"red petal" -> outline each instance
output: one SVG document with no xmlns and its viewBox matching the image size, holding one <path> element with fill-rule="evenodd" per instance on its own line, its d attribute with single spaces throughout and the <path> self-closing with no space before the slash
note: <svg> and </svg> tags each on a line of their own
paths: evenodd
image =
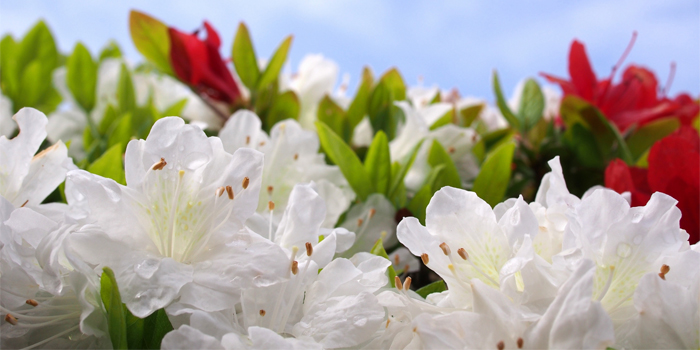
<svg viewBox="0 0 700 350">
<path fill-rule="evenodd" d="M 569 81 L 566 80 L 562 78 L 547 74 L 548 73 L 540 73 L 541 77 L 542 76 L 550 82 L 554 83 L 559 84 L 563 91 L 565 96 L 573 94 L 573 95 L 577 95 L 576 87 Z"/>
<path fill-rule="evenodd" d="M 220 38 L 216 30 L 210 24 L 208 21 L 204 21 L 204 25 L 207 32 L 207 37 L 206 42 L 208 45 L 212 45 L 214 47 L 218 50 L 220 46 L 221 42 Z"/>
<path fill-rule="evenodd" d="M 594 93 L 597 83 L 597 79 L 593 71 L 585 50 L 584 45 L 575 39 L 572 43 L 569 56 L 569 72 L 572 82 L 575 86 L 579 96 L 589 101 L 593 101 Z"/>
</svg>

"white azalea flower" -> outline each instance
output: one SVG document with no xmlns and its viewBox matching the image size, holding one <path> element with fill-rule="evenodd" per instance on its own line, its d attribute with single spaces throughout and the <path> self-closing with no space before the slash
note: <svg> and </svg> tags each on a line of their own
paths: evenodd
<svg viewBox="0 0 700 350">
<path fill-rule="evenodd" d="M 373 247 L 377 240 L 382 239 L 384 247 L 388 249 L 396 245 L 398 241 L 396 238 L 396 223 L 395 219 L 396 211 L 393 205 L 384 195 L 375 193 L 369 196 L 364 202 L 354 205 L 347 213 L 344 220 L 339 226 L 356 233 L 355 241 L 352 247 L 342 255 L 349 258 L 359 252 L 368 252 Z"/>
<path fill-rule="evenodd" d="M 654 193 L 646 206 L 630 208 L 628 203 L 622 196 L 611 190 L 599 189 L 583 199 L 570 215 L 564 238 L 563 250 L 559 255 L 554 257 L 555 263 L 569 265 L 582 257 L 593 260 L 597 266 L 593 297 L 601 303 L 616 323 L 623 322 L 629 318 L 627 309 L 632 308 L 632 299 L 642 276 L 650 272 L 659 272 L 664 260 L 677 254 L 687 245 L 688 234 L 679 227 L 681 211 L 674 205 L 678 202 L 671 197 L 661 193 Z"/>
<path fill-rule="evenodd" d="M 66 146 L 60 141 L 35 155 L 46 137 L 47 117 L 39 111 L 32 108 L 22 108 L 13 118 L 17 123 L 21 132 L 14 139 L 7 139 L 4 135 L 0 137 L 0 194 L 16 207 L 28 206 L 41 211 L 47 215 L 51 212 L 60 212 L 60 205 L 52 204 L 40 205 L 45 198 L 50 194 L 64 181 L 67 171 L 75 167 L 67 154 Z"/>
<path fill-rule="evenodd" d="M 99 293 L 100 284 L 97 274 L 69 252 L 64 244 L 65 237 L 75 231 L 91 229 L 69 224 L 60 224 L 28 208 L 15 208 L 0 196 L 0 241 L 2 245 L 0 252 L 0 312 L 3 316 L 1 344 L 3 348 L 29 347 L 112 348 L 107 333 L 107 323 Z"/>
<path fill-rule="evenodd" d="M 261 200 L 256 211 L 265 218 L 269 217 L 269 201 L 274 202 L 273 223 L 278 224 L 287 205 L 292 188 L 297 184 L 313 181 L 316 186 L 316 190 L 326 202 L 326 215 L 323 226 L 327 228 L 333 228 L 341 214 L 346 211 L 355 195 L 337 166 L 330 166 L 325 163 L 324 156 L 318 152 L 320 145 L 318 137 L 314 131 L 304 130 L 295 120 L 288 120 L 275 124 L 269 138 L 261 128 L 261 122 L 253 112 L 243 110 L 237 112 L 229 119 L 219 135 L 227 152 L 232 152 L 245 147 L 256 149 L 265 154 L 265 164 L 262 177 Z"/>
<path fill-rule="evenodd" d="M 9 98 L 5 96 L 0 92 L 0 136 L 11 137 L 16 129 L 16 125 L 12 119 L 12 102 Z"/>
<path fill-rule="evenodd" d="M 180 298 L 180 302 L 207 311 L 225 310 L 238 302 L 241 288 L 272 283 L 280 279 L 287 268 L 283 251 L 276 245 L 259 236 L 244 229 L 244 222 L 253 214 L 258 202 L 262 168 L 262 153 L 244 148 L 231 155 L 225 152 L 220 140 L 215 137 L 209 138 L 196 126 L 186 125 L 182 119 L 169 117 L 156 121 L 147 140 L 132 140 L 127 147 L 125 162 L 127 187 L 113 181 L 80 170 L 69 172 L 65 193 L 76 214 L 102 227 L 104 234 L 71 234 L 71 243 L 87 262 L 100 266 L 109 266 L 114 270 L 124 301 L 131 312 L 138 317 L 144 317 Z"/>
<path fill-rule="evenodd" d="M 440 91 L 438 86 L 426 87 L 422 86 L 419 81 L 419 86 L 413 86 L 408 88 L 406 92 L 406 96 L 407 98 L 415 108 L 423 108 L 427 107 L 430 103 Z"/>
<path fill-rule="evenodd" d="M 316 118 L 318 105 L 325 95 L 331 95 L 339 73 L 339 67 L 335 62 L 319 54 L 311 54 L 304 57 L 299 65 L 297 72 L 289 77 L 282 75 L 281 77 L 280 90 L 292 90 L 297 94 L 300 100 L 301 108 L 299 118 L 299 122 L 304 128 L 313 129 Z"/>
<path fill-rule="evenodd" d="M 486 100 L 470 96 L 459 99 L 456 104 L 458 111 L 467 108 L 480 105 L 482 106 L 480 113 L 479 111 L 478 120 L 482 121 L 488 131 L 492 131 L 502 129 L 508 127 L 508 122 L 497 107 L 490 105 Z"/>
<path fill-rule="evenodd" d="M 163 348 L 180 348 L 175 339 L 196 339 L 200 342 L 193 347 L 201 347 L 205 344 L 215 344 L 214 340 L 219 341 L 224 349 L 241 348 L 257 349 L 272 348 L 319 348 L 330 349 L 356 346 L 368 340 L 384 322 L 384 311 L 373 294 L 388 282 L 385 272 L 390 263 L 385 259 L 365 253 L 358 254 L 350 260 L 341 258 L 334 260 L 318 273 L 318 266 L 313 259 L 314 250 L 307 250 L 308 259 L 300 260 L 298 264 L 292 264 L 288 281 L 244 290 L 241 306 L 228 312 L 208 313 L 185 309 L 175 310 L 174 315 L 190 314 L 189 323 L 166 335 L 163 342 Z"/>
</svg>

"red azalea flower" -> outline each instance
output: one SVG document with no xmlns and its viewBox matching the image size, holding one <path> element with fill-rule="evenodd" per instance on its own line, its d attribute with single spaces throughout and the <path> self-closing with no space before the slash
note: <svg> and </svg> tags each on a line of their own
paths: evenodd
<svg viewBox="0 0 700 350">
<path fill-rule="evenodd" d="M 622 131 L 635 124 L 639 126 L 664 117 L 677 117 L 683 125 L 688 125 L 697 116 L 700 109 L 700 105 L 687 94 L 680 94 L 674 99 L 657 95 L 658 83 L 654 73 L 645 68 L 633 65 L 628 66 L 623 73 L 621 82 L 613 85 L 612 81 L 616 68 L 610 78 L 598 80 L 592 68 L 583 44 L 579 41 L 573 40 L 569 54 L 569 72 L 571 79 L 567 80 L 544 73 L 541 73 L 548 81 L 559 84 L 564 93 L 564 97 L 574 95 L 584 99 L 600 109 L 603 114 Z M 632 45 L 632 41 L 622 58 L 615 67 L 619 66 Z"/>
<path fill-rule="evenodd" d="M 174 72 L 179 79 L 194 87 L 198 92 L 218 101 L 224 102 L 230 105 L 238 102 L 241 98 L 241 92 L 225 62 L 219 53 L 220 39 L 217 33 L 209 23 L 205 20 L 206 40 L 201 40 L 198 36 L 198 30 L 189 35 L 171 27 L 168 30 L 171 46 L 170 59 Z"/>
<path fill-rule="evenodd" d="M 627 166 L 623 161 L 616 159 L 607 166 L 605 173 L 605 186 L 614 190 L 619 193 L 627 191 L 631 192 L 632 198 L 631 206 L 641 206 L 646 204 L 653 192 L 663 192 L 675 198 L 678 202 L 677 206 L 682 211 L 681 225 L 690 235 L 690 244 L 700 241 L 700 138 L 697 131 L 690 127 L 682 127 L 677 131 L 664 138 L 653 145 L 648 156 L 648 169 Z"/>
</svg>

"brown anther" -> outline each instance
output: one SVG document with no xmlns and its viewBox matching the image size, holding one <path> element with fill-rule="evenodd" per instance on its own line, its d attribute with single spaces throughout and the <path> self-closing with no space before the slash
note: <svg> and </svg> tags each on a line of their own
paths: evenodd
<svg viewBox="0 0 700 350">
<path fill-rule="evenodd" d="M 36 300 L 32 299 L 28 299 L 27 301 L 26 299 L 26 304 L 30 305 L 35 307 L 38 306 L 38 302 Z"/>
<path fill-rule="evenodd" d="M 421 253 L 421 259 L 424 265 L 428 265 L 429 261 L 429 257 L 427 253 L 423 253 L 422 255 Z"/>
<path fill-rule="evenodd" d="M 670 270 L 670 266 L 663 264 L 660 270 L 659 277 L 665 280 L 665 276 Z"/>
<path fill-rule="evenodd" d="M 448 245 L 444 242 L 439 245 L 439 246 L 442 250 L 444 254 L 449 256 L 451 252 L 451 251 Z"/>
<path fill-rule="evenodd" d="M 266 312 L 264 309 L 260 309 L 259 312 L 260 316 L 265 316 Z"/>
<path fill-rule="evenodd" d="M 246 145 L 250 144 L 250 140 L 251 138 L 250 136 L 246 136 Z"/>
<path fill-rule="evenodd" d="M 261 141 L 259 145 L 261 146 L 264 146 L 265 144 L 265 142 L 263 141 L 262 142 Z"/>
<path fill-rule="evenodd" d="M 456 151 L 455 147 L 449 147 L 448 149 L 448 153 L 452 154 L 453 153 Z"/>
<path fill-rule="evenodd" d="M 395 276 L 395 286 L 398 290 L 402 290 L 403 288 L 402 283 L 399 277 L 400 276 Z"/>
<path fill-rule="evenodd" d="M 298 268 L 298 261 L 294 260 L 291 267 L 291 272 L 295 275 L 297 274 L 299 269 Z"/>
<path fill-rule="evenodd" d="M 295 153 L 294 156 L 294 160 L 297 160 L 299 157 L 298 153 Z"/>
<path fill-rule="evenodd" d="M 17 325 L 18 321 L 15 317 L 10 314 L 7 314 L 5 317 L 5 321 L 11 324 L 12 325 Z"/>
<path fill-rule="evenodd" d="M 394 261 L 397 266 L 400 262 L 400 257 L 397 255 L 399 254 L 395 255 L 394 256 Z"/>
<path fill-rule="evenodd" d="M 270 186 L 267 187 L 267 191 L 269 195 L 272 195 L 274 188 L 274 187 L 270 185 Z"/>
<path fill-rule="evenodd" d="M 229 199 L 232 200 L 234 199 L 234 194 L 231 186 L 226 186 L 225 188 Z"/>
<path fill-rule="evenodd" d="M 465 260 L 468 260 L 469 256 L 467 252 L 464 248 L 459 248 L 457 252 L 460 257 Z"/>
<path fill-rule="evenodd" d="M 362 225 L 364 221 L 363 220 L 362 218 L 358 218 L 357 223 L 357 225 L 358 227 Z"/>
<path fill-rule="evenodd" d="M 410 289 L 411 281 L 412 283 L 412 278 L 410 277 L 406 277 L 406 279 L 404 281 L 404 287 L 403 285 L 404 290 L 408 291 Z"/>
<path fill-rule="evenodd" d="M 385 328 L 388 328 L 390 321 L 390 319 L 387 319 L 386 325 Z"/>
<path fill-rule="evenodd" d="M 518 349 L 522 349 L 523 345 L 523 340 L 520 336 L 517 340 L 517 345 Z"/>
<path fill-rule="evenodd" d="M 247 189 L 248 186 L 250 181 L 248 177 L 244 177 L 244 179 L 242 181 L 242 187 L 243 189 Z"/>
<path fill-rule="evenodd" d="M 21 206 L 22 207 L 24 207 L 29 201 L 30 200 L 26 200 Z"/>
<path fill-rule="evenodd" d="M 404 273 L 408 272 L 409 268 L 410 268 L 408 264 L 407 263 L 404 267 L 403 272 L 406 272 Z"/>
<path fill-rule="evenodd" d="M 311 243 L 310 242 L 306 242 L 305 245 L 307 256 L 311 256 L 313 252 L 313 247 Z"/>
<path fill-rule="evenodd" d="M 225 192 L 225 187 L 222 186 L 222 187 L 217 188 L 216 192 L 216 196 L 219 197 Z"/>
<path fill-rule="evenodd" d="M 505 345 L 503 341 L 499 341 L 497 344 L 497 349 L 499 350 L 503 350 L 505 349 Z"/>
<path fill-rule="evenodd" d="M 167 164 L 167 162 L 163 159 L 165 158 L 160 158 L 160 161 L 155 164 L 152 166 L 152 170 L 162 170 Z"/>
<path fill-rule="evenodd" d="M 268 204 L 268 208 L 270 211 L 274 210 L 275 206 L 275 203 L 273 201 L 269 201 Z"/>
<path fill-rule="evenodd" d="M 376 214 L 376 210 L 373 208 L 372 208 L 369 210 L 368 217 L 370 219 Z"/>
<path fill-rule="evenodd" d="M 414 327 L 412 330 L 414 333 L 417 332 L 417 327 Z"/>
</svg>

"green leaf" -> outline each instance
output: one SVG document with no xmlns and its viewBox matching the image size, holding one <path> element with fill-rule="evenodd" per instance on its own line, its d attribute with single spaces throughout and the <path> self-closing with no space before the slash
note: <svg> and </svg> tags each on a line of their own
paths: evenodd
<svg viewBox="0 0 700 350">
<path fill-rule="evenodd" d="M 461 180 L 455 164 L 449 155 L 437 140 L 433 140 L 428 157 L 428 162 L 431 167 L 443 166 L 443 169 L 437 178 L 432 191 L 434 192 L 445 186 L 449 186 L 457 188 L 461 188 Z"/>
<path fill-rule="evenodd" d="M 39 61 L 45 70 L 43 74 L 50 78 L 51 73 L 58 63 L 58 52 L 52 35 L 45 23 L 40 20 L 25 36 L 19 44 L 17 55 L 15 57 L 17 64 L 17 72 L 23 72 L 26 66 L 35 61 Z"/>
<path fill-rule="evenodd" d="M 0 85 L 2 88 L 2 92 L 11 99 L 14 99 L 19 88 L 19 79 L 17 69 L 17 63 L 16 56 L 18 52 L 19 45 L 10 34 L 4 36 L 0 42 L 0 52 L 3 52 L 0 56 Z"/>
<path fill-rule="evenodd" d="M 383 242 L 381 238 L 377 240 L 377 241 L 370 251 L 370 253 L 375 255 L 380 256 L 388 260 L 389 260 L 388 255 L 383 246 Z M 395 281 L 396 273 L 392 265 L 389 265 L 387 271 L 389 280 L 389 284 L 390 284 L 392 288 L 395 287 Z"/>
<path fill-rule="evenodd" d="M 237 72 L 241 80 L 245 86 L 252 90 L 256 88 L 260 73 L 252 42 L 247 28 L 245 24 L 241 22 L 236 33 L 232 49 L 232 59 Z"/>
<path fill-rule="evenodd" d="M 151 349 L 160 349 L 163 337 L 169 332 L 173 330 L 173 327 L 164 309 L 159 309 L 149 316 L 144 320 L 143 331 L 144 336 L 142 348 Z"/>
<path fill-rule="evenodd" d="M 111 147 L 87 168 L 89 172 L 108 178 L 115 180 L 118 184 L 126 185 L 125 178 L 125 172 L 122 160 L 122 146 L 120 142 Z"/>
<path fill-rule="evenodd" d="M 500 129 L 484 134 L 477 144 L 472 148 L 472 151 L 480 162 L 483 162 L 487 153 L 494 148 L 505 142 L 509 141 L 513 135 L 513 130 L 508 128 Z"/>
<path fill-rule="evenodd" d="M 376 192 L 387 195 L 389 189 L 391 177 L 391 160 L 388 142 L 385 134 L 380 130 L 375 136 L 369 148 L 365 161 L 364 166 L 369 176 L 371 182 L 375 184 L 375 188 Z"/>
<path fill-rule="evenodd" d="M 605 161 L 599 149 L 598 149 L 594 135 L 584 126 L 580 123 L 575 123 L 574 125 L 570 126 L 565 134 L 565 142 L 577 157 L 579 163 L 585 167 L 600 168 L 605 167 Z"/>
<path fill-rule="evenodd" d="M 327 156 L 338 166 L 348 182 L 355 192 L 360 200 L 364 200 L 371 194 L 376 192 L 368 174 L 357 156 L 349 146 L 323 122 L 317 121 L 316 124 L 320 142 Z"/>
<path fill-rule="evenodd" d="M 427 298 L 428 295 L 435 293 L 440 293 L 446 290 L 447 290 L 446 283 L 442 280 L 438 280 L 423 287 L 415 291 L 418 294 L 423 298 Z"/>
<path fill-rule="evenodd" d="M 493 207 L 502 200 L 506 192 L 511 173 L 511 167 L 514 151 L 516 146 L 514 142 L 508 142 L 502 144 L 489 153 L 482 165 L 481 169 L 474 182 L 472 190 L 481 198 Z"/>
<path fill-rule="evenodd" d="M 430 126 L 429 130 L 435 130 L 445 125 L 452 124 L 455 119 L 455 112 L 454 108 L 449 110 L 449 111 L 439 118 Z"/>
<path fill-rule="evenodd" d="M 439 176 L 444 169 L 446 165 L 439 165 L 432 168 L 430 173 L 425 183 L 409 202 L 406 208 L 423 224 L 425 224 L 426 213 L 426 209 L 433 195 L 436 191 L 435 185 Z"/>
<path fill-rule="evenodd" d="M 108 104 L 98 126 L 98 132 L 102 135 L 106 135 L 110 130 L 112 126 L 119 117 L 118 111 L 116 109 L 112 104 Z M 84 145 L 88 145 L 85 142 Z"/>
<path fill-rule="evenodd" d="M 494 69 L 493 76 L 493 86 L 497 104 L 502 114 L 508 122 L 514 129 L 519 130 L 521 129 L 521 124 L 518 119 L 516 115 L 511 111 L 504 97 L 500 84 L 497 72 Z"/>
<path fill-rule="evenodd" d="M 132 136 L 133 132 L 133 119 L 131 114 L 127 113 L 120 118 L 117 122 L 113 124 L 113 128 L 111 130 L 108 134 L 109 135 L 107 145 L 110 149 L 113 145 L 121 144 L 121 154 L 125 151 L 126 146 L 130 140 Z"/>
<path fill-rule="evenodd" d="M 102 301 L 107 313 L 108 327 L 110 338 L 114 349 L 127 349 L 128 345 L 127 340 L 126 321 L 119 290 L 117 284 L 113 271 L 108 267 L 104 267 L 100 282 L 101 286 L 100 293 Z"/>
<path fill-rule="evenodd" d="M 167 107 L 160 115 L 157 119 L 159 119 L 163 117 L 172 116 L 181 116 L 181 114 L 183 110 L 187 104 L 188 100 L 187 98 L 184 98 L 180 100 Z"/>
<path fill-rule="evenodd" d="M 40 60 L 34 60 L 22 71 L 20 82 L 20 95 L 14 102 L 20 106 L 18 107 L 35 106 L 39 102 L 41 97 L 50 86 L 44 83 L 42 74 L 43 70 Z"/>
<path fill-rule="evenodd" d="M 421 146 L 424 140 L 417 143 L 408 155 L 400 162 L 401 164 L 397 171 L 394 171 L 392 166 L 392 179 L 388 197 L 390 198 L 394 198 L 397 192 L 404 183 L 404 179 L 409 170 L 413 164 L 415 160 L 417 153 Z"/>
<path fill-rule="evenodd" d="M 667 136 L 680 127 L 680 121 L 676 118 L 670 117 L 653 121 L 642 126 L 628 138 L 627 143 L 631 153 L 632 153 L 633 159 L 637 160 L 657 141 Z"/>
<path fill-rule="evenodd" d="M 264 71 L 260 77 L 257 85 L 257 89 L 260 90 L 266 87 L 273 82 L 277 80 L 284 63 L 286 61 L 293 37 L 290 35 L 281 43 L 268 63 Z"/>
<path fill-rule="evenodd" d="M 271 107 L 267 114 L 267 120 L 266 127 L 268 131 L 278 122 L 287 119 L 298 119 L 300 108 L 300 103 L 296 94 L 290 90 L 278 95 L 275 97 Z"/>
<path fill-rule="evenodd" d="M 396 101 L 406 100 L 406 86 L 402 77 L 397 68 L 392 68 L 385 73 L 380 79 L 380 81 L 385 83 L 391 92 L 392 94 L 392 99 Z"/>
<path fill-rule="evenodd" d="M 118 82 L 117 91 L 117 96 L 119 109 L 122 113 L 131 112 L 133 113 L 136 109 L 136 101 L 134 88 L 130 72 L 124 63 L 122 63 Z"/>
<path fill-rule="evenodd" d="M 95 104 L 95 100 L 97 80 L 97 73 L 98 69 L 97 65 L 93 60 L 90 53 L 82 43 L 78 42 L 75 47 L 73 52 L 67 61 L 66 70 L 66 83 L 72 94 L 75 99 L 87 114 L 92 110 Z"/>
<path fill-rule="evenodd" d="M 467 127 L 471 126 L 473 122 L 477 119 L 482 110 L 486 106 L 483 104 L 476 104 L 478 105 L 469 106 L 464 108 L 460 110 L 460 114 L 462 121 L 462 126 Z"/>
<path fill-rule="evenodd" d="M 517 115 L 523 128 L 523 132 L 529 131 L 542 118 L 545 105 L 544 96 L 539 86 L 535 80 L 530 78 L 525 83 L 521 96 L 519 109 Z"/>
<path fill-rule="evenodd" d="M 107 45 L 104 46 L 100 52 L 98 61 L 101 62 L 106 59 L 111 58 L 121 58 L 122 54 L 121 50 L 119 46 L 114 40 L 110 40 Z"/>
<path fill-rule="evenodd" d="M 126 321 L 126 327 L 128 347 L 130 349 L 141 349 L 146 348 L 144 345 L 144 327 L 145 319 L 140 318 L 135 316 L 123 305 Z"/>
<path fill-rule="evenodd" d="M 389 86 L 383 81 L 381 81 L 374 89 L 370 95 L 367 110 L 371 124 L 375 133 L 381 130 L 385 132 L 389 140 L 394 138 L 398 121 L 392 108 L 393 107 L 392 93 Z"/>
<path fill-rule="evenodd" d="M 167 26 L 158 20 L 144 13 L 132 10 L 129 17 L 129 27 L 132 40 L 137 49 L 146 59 L 154 64 L 163 73 L 172 75 L 173 71 L 170 61 L 170 38 Z"/>
<path fill-rule="evenodd" d="M 353 100 L 350 105 L 346 113 L 350 129 L 354 131 L 355 127 L 359 124 L 367 113 L 368 100 L 372 89 L 373 79 L 372 73 L 369 67 L 364 67 L 362 75 L 362 81 Z"/>
<path fill-rule="evenodd" d="M 345 111 L 339 106 L 326 94 L 318 105 L 317 114 L 317 119 L 323 122 L 327 125 L 338 135 L 342 137 L 345 141 L 349 143 L 349 128 L 346 124 L 347 122 Z"/>
</svg>

